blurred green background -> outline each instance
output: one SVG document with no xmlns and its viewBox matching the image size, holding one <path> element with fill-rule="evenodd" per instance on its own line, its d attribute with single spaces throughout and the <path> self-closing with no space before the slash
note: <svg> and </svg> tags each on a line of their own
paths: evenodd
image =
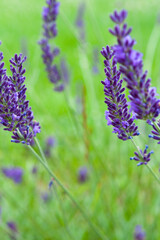
<svg viewBox="0 0 160 240">
<path fill-rule="evenodd" d="M 53 91 L 53 86 L 48 80 L 42 60 L 40 47 L 37 43 L 42 33 L 42 7 L 46 5 L 44 0 L 0 0 L 0 38 L 2 42 L 1 49 L 4 55 L 5 65 L 9 71 L 9 59 L 16 53 L 22 52 L 27 55 L 26 72 L 27 97 L 30 102 L 36 120 L 40 122 L 41 132 L 38 136 L 41 145 L 44 150 L 47 136 L 55 136 L 56 144 L 48 161 L 52 169 L 65 185 L 72 193 L 92 220 L 103 232 L 109 240 L 116 240 L 133 239 L 133 233 L 136 225 L 140 224 L 146 232 L 146 239 L 160 240 L 160 220 L 159 203 L 160 197 L 158 184 L 145 166 L 137 167 L 135 162 L 129 160 L 135 150 L 130 141 L 122 142 L 112 132 L 112 128 L 107 126 L 104 115 L 106 108 L 104 102 L 103 85 L 99 82 L 105 78 L 103 68 L 103 58 L 99 55 L 99 61 L 97 65 L 99 73 L 95 75 L 92 70 L 94 64 L 93 51 L 96 47 L 100 53 L 101 47 L 115 43 L 115 39 L 108 33 L 108 27 L 114 27 L 108 15 L 115 10 L 125 8 L 128 12 L 128 25 L 133 27 L 132 37 L 137 41 L 136 48 L 144 54 L 144 68 L 149 70 L 148 76 L 152 78 L 152 85 L 156 87 L 159 94 L 160 66 L 159 62 L 160 50 L 160 0 L 149 1 L 143 0 L 128 1 L 86 0 L 84 17 L 85 27 L 85 43 L 79 39 L 79 31 L 75 24 L 79 4 L 83 1 L 61 0 L 60 13 L 57 20 L 58 35 L 52 44 L 60 47 L 62 57 L 66 58 L 71 78 L 70 82 L 65 92 L 59 93 Z M 18 166 L 24 169 L 23 183 L 16 185 L 0 172 L 0 205 L 2 209 L 0 227 L 0 239 L 6 240 L 11 238 L 5 222 L 13 221 L 17 224 L 18 232 L 17 239 L 34 240 L 61 240 L 65 239 L 86 240 L 95 240 L 99 239 L 91 229 L 73 204 L 60 188 L 55 183 L 53 189 L 48 190 L 49 176 L 28 149 L 23 145 L 10 142 L 11 136 L 10 132 L 4 132 L 1 127 L 0 150 L 0 167 Z M 155 151 L 150 164 L 158 175 L 159 165 L 159 146 L 147 137 L 151 129 L 142 122 L 136 122 L 140 124 L 141 134 L 136 140 L 137 144 L 144 149 L 145 144 Z M 78 171 L 81 166 L 85 166 L 88 170 L 88 180 L 84 183 L 78 183 Z M 49 200 L 45 202 L 40 196 L 44 193 L 49 194 Z M 35 165 L 38 169 L 37 174 L 32 174 L 32 169 Z"/>
</svg>

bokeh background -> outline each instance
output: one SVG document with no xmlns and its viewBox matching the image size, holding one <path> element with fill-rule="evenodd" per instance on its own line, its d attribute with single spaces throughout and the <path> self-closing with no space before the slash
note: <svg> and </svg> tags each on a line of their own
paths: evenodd
<svg viewBox="0 0 160 240">
<path fill-rule="evenodd" d="M 37 136 L 44 151 L 47 149 L 47 137 L 54 137 L 54 143 L 46 157 L 51 168 L 71 192 L 92 220 L 103 232 L 109 240 L 115 240 L 134 239 L 133 235 L 136 224 L 140 224 L 146 232 L 146 239 L 160 239 L 160 217 L 159 206 L 160 201 L 159 186 L 145 166 L 137 167 L 135 162 L 129 160 L 135 150 L 130 141 L 124 142 L 118 139 L 112 132 L 112 128 L 106 124 L 104 113 L 106 109 L 104 102 L 103 86 L 100 82 L 104 79 L 103 62 L 100 51 L 103 46 L 114 44 L 116 40 L 109 34 L 108 27 L 114 27 L 108 15 L 115 10 L 125 8 L 128 12 L 128 25 L 133 27 L 132 37 L 137 41 L 135 48 L 142 52 L 144 56 L 144 68 L 149 70 L 148 76 L 152 78 L 152 85 L 157 87 L 157 92 L 160 93 L 160 6 L 160 0 L 145 1 L 147 0 L 122 1 L 94 0 L 79 1 L 75 0 L 61 0 L 60 12 L 57 19 L 58 36 L 53 42 L 53 46 L 58 46 L 61 51 L 59 59 L 65 58 L 70 76 L 70 81 L 65 91 L 60 93 L 53 91 L 53 86 L 49 81 L 42 61 L 40 46 L 36 43 L 41 39 L 42 31 L 42 8 L 46 5 L 44 0 L 0 0 L 0 39 L 2 43 L 0 48 L 4 55 L 5 65 L 9 74 L 9 59 L 16 53 L 22 53 L 28 57 L 25 64 L 26 74 L 27 97 L 34 113 L 36 120 L 40 122 L 42 132 Z M 18 232 L 15 237 L 20 240 L 61 240 L 65 239 L 88 240 L 95 240 L 99 239 L 86 222 L 75 206 L 59 187 L 54 183 L 52 188 L 48 190 L 48 185 L 51 179 L 47 173 L 28 149 L 24 145 L 11 143 L 11 132 L 5 132 L 0 128 L 0 167 L 21 167 L 24 172 L 21 184 L 16 184 L 0 171 L 0 239 L 6 240 L 11 238 L 11 229 L 7 226 L 7 222 L 12 221 L 16 224 Z M 150 131 L 144 122 L 136 122 L 140 125 L 141 135 L 136 140 L 137 144 L 143 149 L 146 143 L 155 152 L 150 163 L 154 170 L 159 174 L 159 146 L 147 137 Z M 83 32 L 85 36 L 82 40 L 80 30 L 76 25 L 76 21 L 80 4 L 84 4 L 84 13 L 82 17 L 84 24 Z M 79 170 L 84 166 L 87 176 L 83 182 L 79 180 Z"/>
</svg>

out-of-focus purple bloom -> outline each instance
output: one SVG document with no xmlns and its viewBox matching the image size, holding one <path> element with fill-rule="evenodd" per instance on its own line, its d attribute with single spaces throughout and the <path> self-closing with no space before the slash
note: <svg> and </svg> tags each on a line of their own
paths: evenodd
<svg viewBox="0 0 160 240">
<path fill-rule="evenodd" d="M 88 178 L 88 169 L 84 166 L 80 168 L 79 167 L 78 176 L 78 181 L 81 183 L 87 182 L 86 181 Z"/>
<path fill-rule="evenodd" d="M 51 199 L 51 198 L 50 194 L 47 192 L 42 192 L 41 194 L 41 198 L 45 204 L 46 203 Z"/>
<path fill-rule="evenodd" d="M 4 63 L 2 62 L 3 58 L 3 54 L 1 51 L 0 56 L 0 97 L 1 95 L 0 102 L 0 120 L 1 124 L 5 127 L 4 130 L 11 131 L 13 134 L 11 142 L 19 143 L 20 142 L 29 145 L 36 134 L 40 132 L 40 127 L 39 123 L 34 120 L 33 112 L 31 111 L 31 107 L 29 107 L 29 101 L 26 100 L 26 92 L 27 88 L 24 84 L 25 78 L 24 76 L 25 70 L 23 66 L 24 61 L 25 63 L 26 57 L 22 58 L 22 54 L 19 55 L 15 54 L 14 58 L 11 59 L 10 62 L 11 63 L 10 68 L 12 75 L 8 77 L 6 74 L 6 69 L 4 69 Z"/>
<path fill-rule="evenodd" d="M 127 27 L 127 23 L 123 23 L 127 16 L 127 11 L 123 10 L 118 13 L 116 10 L 110 17 L 116 24 L 115 28 L 109 30 L 112 35 L 116 36 L 117 40 L 117 45 L 114 45 L 113 48 L 116 59 L 119 64 L 120 62 L 120 72 L 124 74 L 124 79 L 127 83 L 127 87 L 129 90 L 129 98 L 131 101 L 131 106 L 132 110 L 136 113 L 136 118 L 145 120 L 150 119 L 150 120 L 155 118 L 159 115 L 160 111 L 160 100 L 156 98 L 157 94 L 155 88 L 151 87 L 151 79 L 147 78 L 147 71 L 143 72 L 143 68 L 142 53 L 141 53 L 133 49 L 133 45 L 134 46 L 136 42 L 129 34 L 131 33 L 132 29 Z"/>
<path fill-rule="evenodd" d="M 61 62 L 61 73 L 63 81 L 63 84 L 65 88 L 69 83 L 70 79 L 70 75 L 68 69 L 67 64 L 65 59 L 62 59 Z"/>
<path fill-rule="evenodd" d="M 46 146 L 44 152 L 46 156 L 46 157 L 50 157 L 51 155 L 51 150 L 55 145 L 55 138 L 53 136 L 49 136 L 46 140 Z"/>
<path fill-rule="evenodd" d="M 17 227 L 15 222 L 11 221 L 10 221 L 6 223 L 8 228 L 10 231 L 9 236 L 11 240 L 16 240 L 17 238 L 17 234 L 18 232 Z"/>
<path fill-rule="evenodd" d="M 76 25 L 79 30 L 79 34 L 80 40 L 84 42 L 85 40 L 85 28 L 84 19 L 85 7 L 85 3 L 82 2 L 82 4 L 81 2 L 78 8 L 77 16 L 76 21 Z"/>
<path fill-rule="evenodd" d="M 93 68 L 92 69 L 94 74 L 98 74 L 99 72 L 98 66 L 99 60 L 99 52 L 97 48 L 96 47 L 93 51 Z"/>
<path fill-rule="evenodd" d="M 37 174 L 38 169 L 37 168 L 35 165 L 32 169 L 32 174 Z"/>
<path fill-rule="evenodd" d="M 53 184 L 54 179 L 52 178 L 49 183 L 48 186 L 48 187 L 50 190 Z"/>
<path fill-rule="evenodd" d="M 143 152 L 140 148 L 139 152 L 134 152 L 135 156 L 130 158 L 130 160 L 134 160 L 139 162 L 138 163 L 137 166 L 144 165 L 142 164 L 146 165 L 148 165 L 146 164 L 150 161 L 150 157 L 153 152 L 154 151 L 150 151 L 148 154 L 147 151 L 148 147 L 147 144 L 145 148 Z"/>
<path fill-rule="evenodd" d="M 108 107 L 108 109 L 105 113 L 106 118 L 107 120 L 107 124 L 113 126 L 114 133 L 118 134 L 118 138 L 124 140 L 130 139 L 133 136 L 139 135 L 138 128 L 135 124 L 133 119 L 130 114 L 129 114 L 127 101 L 124 93 L 125 89 L 122 85 L 123 80 L 120 80 L 120 75 L 121 75 L 120 71 L 117 70 L 117 63 L 112 50 L 111 50 L 108 45 L 107 47 L 102 49 L 101 53 L 104 57 L 105 59 L 104 61 L 105 69 L 104 69 L 106 77 L 105 81 L 102 81 L 103 86 L 104 84 L 105 102 Z"/>
<path fill-rule="evenodd" d="M 38 42 L 41 46 L 42 51 L 42 55 L 43 61 L 46 67 L 46 71 L 48 75 L 49 81 L 55 85 L 54 90 L 60 92 L 64 90 L 64 85 L 63 87 L 62 79 L 59 68 L 55 63 L 54 65 L 54 60 L 57 55 L 59 55 L 60 50 L 56 47 L 52 49 L 50 44 L 49 41 L 57 36 L 57 31 L 56 22 L 57 16 L 59 12 L 59 7 L 60 3 L 55 0 L 48 0 L 46 1 L 47 7 L 43 7 L 42 17 L 43 15 L 43 38 Z"/>
<path fill-rule="evenodd" d="M 49 136 L 46 140 L 46 145 L 50 147 L 54 147 L 55 143 L 55 138 L 53 136 Z"/>
<path fill-rule="evenodd" d="M 7 221 L 7 225 L 8 227 L 11 231 L 16 233 L 17 231 L 18 233 L 16 223 L 12 221 L 9 221 L 8 223 Z"/>
<path fill-rule="evenodd" d="M 135 228 L 134 236 L 134 240 L 145 240 L 146 235 L 144 231 L 143 231 L 141 226 L 139 225 L 138 224 Z"/>
<path fill-rule="evenodd" d="M 12 179 L 14 182 L 14 183 L 19 184 L 22 182 L 23 172 L 24 171 L 20 168 L 13 167 L 9 168 L 2 168 L 2 173 L 8 178 Z"/>
</svg>

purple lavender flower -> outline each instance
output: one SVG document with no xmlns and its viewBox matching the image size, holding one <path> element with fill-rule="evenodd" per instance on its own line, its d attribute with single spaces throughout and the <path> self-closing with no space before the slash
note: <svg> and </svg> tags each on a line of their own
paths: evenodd
<svg viewBox="0 0 160 240">
<path fill-rule="evenodd" d="M 81 2 L 78 8 L 77 16 L 76 21 L 76 25 L 79 30 L 79 34 L 80 40 L 84 42 L 85 40 L 85 32 L 84 17 L 85 9 L 85 5 L 82 1 L 82 4 Z"/>
<path fill-rule="evenodd" d="M 88 177 L 88 169 L 84 166 L 80 168 L 78 172 L 78 181 L 81 183 L 87 182 L 86 181 Z"/>
<path fill-rule="evenodd" d="M 38 169 L 37 168 L 35 165 L 34 167 L 33 167 L 31 172 L 33 173 L 31 174 L 37 174 Z"/>
<path fill-rule="evenodd" d="M 49 147 L 54 147 L 55 145 L 55 138 L 53 136 L 49 136 L 46 140 L 46 145 Z"/>
<path fill-rule="evenodd" d="M 145 240 L 145 236 L 146 236 L 145 232 L 143 231 L 141 226 L 139 225 L 138 224 L 135 228 L 134 237 L 135 240 Z"/>
<path fill-rule="evenodd" d="M 104 61 L 105 69 L 104 69 L 106 77 L 105 81 L 102 81 L 103 86 L 104 84 L 105 102 L 108 107 L 108 109 L 105 113 L 105 114 L 108 124 L 113 126 L 114 133 L 118 134 L 118 138 L 123 140 L 127 140 L 133 136 L 139 135 L 138 128 L 135 124 L 134 122 L 134 118 L 132 118 L 130 114 L 129 114 L 127 101 L 125 97 L 125 94 L 123 93 L 125 89 L 122 85 L 123 80 L 120 80 L 120 76 L 121 74 L 119 70 L 118 72 L 116 65 L 117 63 L 112 50 L 111 50 L 108 45 L 107 47 L 102 49 L 101 53 L 104 57 L 105 59 Z"/>
<path fill-rule="evenodd" d="M 97 48 L 96 47 L 93 51 L 93 60 L 94 66 L 93 64 L 92 70 L 94 74 L 98 74 L 99 71 L 98 66 L 99 60 L 98 56 L 100 56 L 98 54 L 99 52 Z"/>
<path fill-rule="evenodd" d="M 147 123 L 153 127 L 153 130 L 150 132 L 153 133 L 148 135 L 150 139 L 151 138 L 152 138 L 158 141 L 158 144 L 160 144 L 160 121 L 159 119 L 157 123 L 154 122 L 154 123 L 150 121 L 147 121 Z"/>
<path fill-rule="evenodd" d="M 2 172 L 6 177 L 11 179 L 13 180 L 15 184 L 20 184 L 22 181 L 23 174 L 23 170 L 20 168 L 14 167 L 10 167 L 12 168 L 2 168 Z"/>
<path fill-rule="evenodd" d="M 151 79 L 147 79 L 147 71 L 143 73 L 143 68 L 142 53 L 132 49 L 136 42 L 136 41 L 131 38 L 130 34 L 132 30 L 131 28 L 127 28 L 127 24 L 123 23 L 127 16 L 127 11 L 123 10 L 118 13 L 116 10 L 111 16 L 112 21 L 116 23 L 116 25 L 114 28 L 109 30 L 112 35 L 116 36 L 117 40 L 117 44 L 112 47 L 114 51 L 115 56 L 118 63 L 120 63 L 120 72 L 124 74 L 124 79 L 127 83 L 127 87 L 129 90 L 129 98 L 131 101 L 131 108 L 136 114 L 136 118 L 145 120 L 150 119 L 150 120 L 155 118 L 159 115 L 160 109 L 160 100 L 156 98 L 157 94 L 155 88 L 151 87 Z"/>
<path fill-rule="evenodd" d="M 15 232 L 19 232 L 17 231 L 17 227 L 15 223 L 16 222 L 10 221 L 6 223 L 8 224 L 7 225 L 8 227 L 11 231 L 17 233 Z"/>
<path fill-rule="evenodd" d="M 43 38 L 38 42 L 41 46 L 42 54 L 43 61 L 46 67 L 46 71 L 48 75 L 49 81 L 55 85 L 55 86 L 54 90 L 60 92 L 64 90 L 64 87 L 62 81 L 61 75 L 57 65 L 55 63 L 54 65 L 54 60 L 57 55 L 59 55 L 60 50 L 57 48 L 52 49 L 50 44 L 49 41 L 57 36 L 57 31 L 56 22 L 57 16 L 59 12 L 59 7 L 60 3 L 55 0 L 46 0 L 47 6 L 48 7 L 44 7 L 43 10 L 42 14 L 44 23 L 43 26 Z"/>
<path fill-rule="evenodd" d="M 29 145 L 33 139 L 36 135 L 36 134 L 40 132 L 40 128 L 39 123 L 34 120 L 33 112 L 31 111 L 31 107 L 29 107 L 29 101 L 26 100 L 26 92 L 27 88 L 24 84 L 25 78 L 24 76 L 25 70 L 23 66 L 24 61 L 25 63 L 26 57 L 22 58 L 22 54 L 19 55 L 15 54 L 14 58 L 11 59 L 10 62 L 11 63 L 10 68 L 12 75 L 8 77 L 6 74 L 6 69 L 4 69 L 4 63 L 2 62 L 3 58 L 3 54 L 1 51 L 0 56 L 0 97 L 1 95 L 0 102 L 0 120 L 1 124 L 6 128 L 3 129 L 13 133 L 11 142 L 27 144 Z"/>
<path fill-rule="evenodd" d="M 51 197 L 48 192 L 42 192 L 41 194 L 41 198 L 45 204 L 46 203 L 49 201 L 50 201 Z"/>
<path fill-rule="evenodd" d="M 142 164 L 146 165 L 147 165 L 147 164 L 150 160 L 150 156 L 153 152 L 154 151 L 150 151 L 148 154 L 147 151 L 148 147 L 147 144 L 145 148 L 143 152 L 140 148 L 139 152 L 134 152 L 135 156 L 130 158 L 130 160 L 134 160 L 139 162 L 138 163 L 137 166 L 144 165 Z"/>
<path fill-rule="evenodd" d="M 17 227 L 15 223 L 16 222 L 10 221 L 8 222 L 7 223 L 7 227 L 8 227 L 10 231 L 9 236 L 11 240 L 15 240 L 18 238 L 16 236 L 18 232 Z"/>
<path fill-rule="evenodd" d="M 61 62 L 61 74 L 63 82 L 64 89 L 69 83 L 70 79 L 70 75 L 68 69 L 67 64 L 65 59 L 62 59 Z"/>
</svg>

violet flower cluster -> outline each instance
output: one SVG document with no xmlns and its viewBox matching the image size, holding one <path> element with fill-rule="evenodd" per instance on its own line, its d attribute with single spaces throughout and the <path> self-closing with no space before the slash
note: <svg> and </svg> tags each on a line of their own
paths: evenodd
<svg viewBox="0 0 160 240">
<path fill-rule="evenodd" d="M 39 123 L 34 120 L 33 112 L 31 111 L 31 107 L 29 107 L 29 101 L 26 100 L 26 91 L 27 89 L 24 83 L 25 79 L 24 75 L 25 71 L 22 64 L 26 61 L 26 57 L 22 58 L 22 54 L 19 55 L 15 54 L 14 58 L 11 59 L 10 62 L 11 63 L 10 68 L 12 75 L 7 77 L 6 73 L 6 69 L 4 69 L 4 62 L 2 62 L 3 58 L 3 54 L 1 51 L 0 56 L 0 113 L 0 122 L 4 127 L 4 129 L 13 133 L 11 141 L 17 143 L 21 143 L 29 145 L 33 139 L 36 135 L 36 134 L 40 132 L 40 127 Z"/>
<path fill-rule="evenodd" d="M 130 158 L 130 160 L 134 160 L 140 162 L 136 165 L 138 166 L 143 165 L 143 164 L 145 165 L 150 161 L 150 157 L 153 152 L 154 151 L 149 151 L 151 152 L 147 153 L 148 146 L 147 144 L 145 148 L 143 152 L 140 148 L 139 152 L 134 152 L 135 156 Z"/>
<path fill-rule="evenodd" d="M 141 119 L 145 120 L 149 119 L 155 121 L 155 118 L 159 115 L 160 109 L 160 99 L 155 98 L 157 95 L 155 87 L 151 87 L 151 79 L 147 78 L 147 71 L 143 72 L 143 68 L 142 53 L 132 49 L 136 42 L 135 40 L 131 38 L 130 34 L 132 29 L 127 27 L 127 23 L 123 23 L 127 16 L 127 11 L 123 10 L 118 13 L 116 10 L 111 16 L 112 21 L 117 24 L 114 28 L 109 30 L 112 35 L 116 36 L 117 40 L 117 44 L 112 47 L 113 50 L 118 63 L 120 64 L 120 72 L 124 74 L 124 79 L 127 83 L 127 87 L 129 90 L 129 98 L 131 102 L 131 108 L 134 112 L 137 119 Z"/>
<path fill-rule="evenodd" d="M 105 69 L 104 69 L 106 77 L 105 81 L 102 81 L 103 86 L 104 84 L 105 102 L 108 107 L 108 111 L 106 111 L 106 118 L 108 122 L 108 125 L 112 125 L 114 130 L 113 132 L 117 134 L 119 139 L 126 140 L 132 137 L 133 136 L 139 135 L 138 128 L 134 123 L 134 119 L 129 112 L 128 107 L 127 100 L 124 93 L 125 89 L 122 85 L 123 80 L 121 79 L 120 81 L 120 75 L 121 75 L 120 71 L 118 71 L 116 66 L 117 62 L 113 52 L 107 45 L 107 47 L 102 49 L 101 53 L 104 57 L 105 59 L 104 61 Z"/>
<path fill-rule="evenodd" d="M 38 42 L 41 46 L 43 62 L 44 62 L 48 76 L 49 79 L 51 83 L 53 83 L 55 87 L 54 88 L 55 91 L 63 91 L 64 89 L 64 84 L 63 84 L 61 75 L 60 71 L 57 66 L 54 62 L 56 57 L 60 52 L 59 48 L 55 47 L 52 49 L 50 44 L 50 40 L 54 39 L 57 35 L 56 19 L 59 12 L 59 7 L 60 3 L 55 0 L 46 0 L 47 6 L 48 7 L 44 7 L 43 10 L 42 14 L 43 18 L 43 38 Z"/>
</svg>

